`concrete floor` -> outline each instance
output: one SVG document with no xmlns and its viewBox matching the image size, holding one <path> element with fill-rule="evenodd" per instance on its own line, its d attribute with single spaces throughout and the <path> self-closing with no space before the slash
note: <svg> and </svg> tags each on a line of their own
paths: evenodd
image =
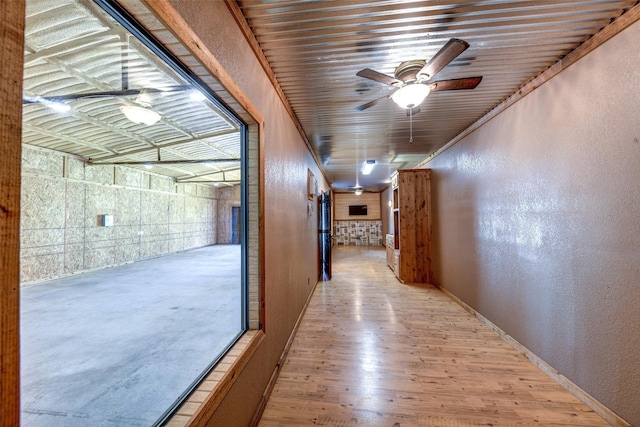
<svg viewBox="0 0 640 427">
<path fill-rule="evenodd" d="M 50 281 L 26 287 L 21 290 L 21 335 L 22 425 L 27 427 L 54 426 L 150 426 L 156 421 L 241 331 L 240 245 L 221 245 L 203 248 L 126 265 Z"/>
</svg>

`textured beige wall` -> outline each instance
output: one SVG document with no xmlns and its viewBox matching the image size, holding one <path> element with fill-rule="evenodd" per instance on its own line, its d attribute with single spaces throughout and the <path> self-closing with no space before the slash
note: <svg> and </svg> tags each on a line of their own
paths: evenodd
<svg viewBox="0 0 640 427">
<path fill-rule="evenodd" d="M 434 275 L 438 282 L 633 425 L 640 425 L 640 248 L 640 123 L 637 106 L 640 99 L 640 23 L 634 24 L 427 164 L 433 176 Z"/>
<path fill-rule="evenodd" d="M 86 166 L 78 160 L 50 151 L 24 147 L 22 157 L 21 262 L 21 280 L 23 284 L 120 264 L 155 256 L 216 243 L 216 229 L 217 189 L 196 184 L 174 184 L 172 179 L 135 169 L 116 166 Z M 100 227 L 99 217 L 106 214 L 114 216 L 114 227 Z"/>
<path fill-rule="evenodd" d="M 265 209 L 263 213 L 265 226 L 265 338 L 210 421 L 211 426 L 248 426 L 302 309 L 319 276 L 318 259 L 317 202 L 307 200 L 307 169 L 311 169 L 318 182 L 320 191 L 328 191 L 328 185 L 274 89 L 238 27 L 224 2 L 204 0 L 171 0 L 172 4 L 264 117 L 264 162 L 265 174 L 264 187 Z"/>
</svg>

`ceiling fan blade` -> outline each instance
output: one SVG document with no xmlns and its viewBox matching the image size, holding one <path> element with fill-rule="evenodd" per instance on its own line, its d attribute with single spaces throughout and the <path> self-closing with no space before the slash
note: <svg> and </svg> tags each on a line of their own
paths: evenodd
<svg viewBox="0 0 640 427">
<path fill-rule="evenodd" d="M 376 99 L 365 104 L 359 106 L 355 108 L 358 111 L 362 111 L 371 107 L 391 97 L 391 95 L 386 95 L 386 96 Z"/>
<path fill-rule="evenodd" d="M 360 71 L 355 75 L 362 77 L 379 82 L 385 84 L 390 85 L 401 84 L 402 82 L 393 77 L 387 75 L 367 68 Z"/>
<path fill-rule="evenodd" d="M 468 89 L 473 89 L 478 86 L 482 79 L 482 75 L 477 77 L 462 78 L 458 79 L 444 80 L 431 83 L 430 86 L 431 91 L 461 90 Z"/>
<path fill-rule="evenodd" d="M 469 47 L 469 44 L 463 40 L 452 38 L 437 52 L 417 74 L 418 77 L 423 76 L 430 79 L 434 76 Z"/>
<path fill-rule="evenodd" d="M 192 86 L 184 85 L 186 86 L 173 86 L 160 89 L 148 88 L 121 90 L 105 91 L 81 93 L 62 95 L 57 95 L 41 97 L 34 97 L 28 100 L 23 100 L 23 103 L 34 103 L 42 100 L 54 102 L 57 101 L 70 101 L 84 99 L 114 97 L 131 97 L 139 95 L 143 91 L 148 94 L 159 94 L 169 92 L 184 91 L 192 89 Z"/>
</svg>

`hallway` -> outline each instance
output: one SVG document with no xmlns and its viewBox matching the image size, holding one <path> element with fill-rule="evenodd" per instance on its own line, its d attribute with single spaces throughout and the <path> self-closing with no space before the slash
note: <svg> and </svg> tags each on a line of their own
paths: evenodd
<svg viewBox="0 0 640 427">
<path fill-rule="evenodd" d="M 435 287 L 402 285 L 386 265 L 384 248 L 342 246 L 335 248 L 333 279 L 318 284 L 262 416 L 259 426 L 306 425 L 359 426 L 523 426 L 528 425 L 553 426 L 607 426 L 606 422 L 470 314 Z"/>
</svg>

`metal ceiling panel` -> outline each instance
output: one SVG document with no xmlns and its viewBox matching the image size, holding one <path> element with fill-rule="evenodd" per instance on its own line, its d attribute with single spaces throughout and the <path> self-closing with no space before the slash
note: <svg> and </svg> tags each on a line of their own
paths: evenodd
<svg viewBox="0 0 640 427">
<path fill-rule="evenodd" d="M 152 172 L 171 176 L 177 179 L 198 178 L 198 182 L 212 182 L 225 178 L 228 170 L 232 181 L 240 180 L 239 164 L 240 150 L 239 124 L 221 110 L 219 106 L 206 97 L 192 98 L 196 91 L 189 83 L 90 0 L 28 0 L 26 19 L 23 118 L 23 144 L 69 153 L 91 164 L 122 164 L 142 168 L 144 162 L 175 162 L 155 165 Z M 120 107 L 142 101 L 162 118 L 151 126 L 134 123 L 125 117 Z M 229 159 L 224 162 L 204 162 L 211 160 Z M 63 104 L 67 111 L 56 110 Z"/>
<path fill-rule="evenodd" d="M 637 3 L 633 0 L 557 1 L 553 0 L 415 1 L 400 0 L 362 1 L 357 0 L 313 1 L 237 0 L 238 4 L 326 173 L 335 190 L 344 190 L 357 185 L 373 190 L 380 190 L 386 186 L 391 172 L 399 168 L 414 167 L 532 79 L 555 63 Z M 355 75 L 365 67 L 391 76 L 402 61 L 431 59 L 450 38 L 461 38 L 471 46 L 440 72 L 434 80 L 483 76 L 482 82 L 474 90 L 431 93 L 420 107 L 420 112 L 410 119 L 393 101 L 387 100 L 363 111 L 356 111 L 355 107 L 375 99 L 389 95 L 396 89 Z M 359 172 L 364 160 L 376 160 L 377 166 L 369 176 L 362 176 Z M 413 142 L 409 142 L 412 124 Z"/>
</svg>

